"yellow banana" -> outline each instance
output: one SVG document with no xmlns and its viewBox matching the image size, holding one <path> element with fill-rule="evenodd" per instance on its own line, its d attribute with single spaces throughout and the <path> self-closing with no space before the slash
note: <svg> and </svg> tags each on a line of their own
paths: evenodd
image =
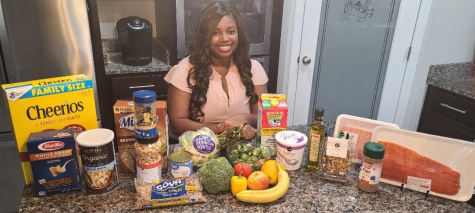
<svg viewBox="0 0 475 213">
<path fill-rule="evenodd" d="M 277 185 L 272 188 L 264 190 L 245 190 L 240 192 L 236 194 L 236 198 L 241 201 L 251 203 L 267 203 L 272 202 L 279 199 L 284 196 L 288 189 L 290 181 L 287 171 L 282 170 L 280 166 L 277 166 L 279 170 L 278 175 L 278 181 Z"/>
</svg>

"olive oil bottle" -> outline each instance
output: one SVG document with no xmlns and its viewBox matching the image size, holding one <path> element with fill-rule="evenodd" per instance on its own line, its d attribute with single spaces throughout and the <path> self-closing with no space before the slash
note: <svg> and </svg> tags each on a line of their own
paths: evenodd
<svg viewBox="0 0 475 213">
<path fill-rule="evenodd" d="M 325 128 L 323 124 L 324 109 L 322 108 L 317 108 L 314 112 L 314 117 L 313 122 L 310 128 L 309 140 L 308 149 L 307 168 L 315 170 L 319 169 L 318 165 L 320 157 L 319 159 L 319 153 L 320 147 L 323 143 L 324 138 L 325 134 Z"/>
</svg>

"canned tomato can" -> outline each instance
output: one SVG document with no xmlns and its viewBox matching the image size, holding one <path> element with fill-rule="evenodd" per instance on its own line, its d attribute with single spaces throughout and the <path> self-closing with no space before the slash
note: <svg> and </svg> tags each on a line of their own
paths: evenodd
<svg viewBox="0 0 475 213">
<path fill-rule="evenodd" d="M 98 128 L 100 129 L 94 129 L 83 132 L 77 136 L 76 140 L 80 147 L 80 150 L 84 173 L 84 177 L 86 184 L 86 189 L 88 193 L 97 194 L 105 193 L 115 189 L 118 185 L 118 178 L 113 141 L 114 135 L 113 131 L 106 129 Z"/>
<path fill-rule="evenodd" d="M 188 177 L 192 175 L 193 174 L 193 170 L 192 155 L 190 152 L 186 151 L 179 151 L 172 153 L 169 157 L 169 175 L 174 178 Z"/>
<path fill-rule="evenodd" d="M 141 90 L 133 93 L 134 107 L 134 120 L 135 134 L 137 138 L 150 138 L 154 137 L 158 134 L 157 131 L 157 127 L 156 104 L 156 92 L 149 90 Z"/>
</svg>

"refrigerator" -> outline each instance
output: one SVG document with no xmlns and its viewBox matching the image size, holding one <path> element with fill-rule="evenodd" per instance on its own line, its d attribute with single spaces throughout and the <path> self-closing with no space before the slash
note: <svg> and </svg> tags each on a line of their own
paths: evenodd
<svg viewBox="0 0 475 213">
<path fill-rule="evenodd" d="M 1 57 L 0 64 L 0 84 L 10 83 L 77 74 L 85 74 L 93 79 L 96 101 L 96 110 L 98 119 L 100 119 L 98 97 L 96 87 L 91 39 L 88 16 L 88 7 L 85 0 L 0 0 L 0 53 Z M 20 167 L 18 153 L 16 149 L 16 143 L 12 135 L 12 129 L 10 117 L 4 91 L 0 92 L 0 156 L 4 162 L 0 162 L 1 171 L 15 170 Z M 18 178 L 12 174 L 0 173 L 0 181 L 4 181 L 0 189 L 0 212 L 7 211 L 18 211 L 19 199 L 24 186 L 21 169 Z"/>
</svg>

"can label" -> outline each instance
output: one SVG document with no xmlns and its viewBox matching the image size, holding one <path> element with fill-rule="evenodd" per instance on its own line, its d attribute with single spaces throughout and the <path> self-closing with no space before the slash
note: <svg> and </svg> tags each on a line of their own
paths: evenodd
<svg viewBox="0 0 475 213">
<path fill-rule="evenodd" d="M 83 164 L 83 169 L 85 174 L 86 184 L 86 189 L 89 193 L 98 194 L 108 192 L 112 190 L 117 187 L 118 183 L 118 179 L 117 168 L 115 158 L 115 153 L 113 143 L 109 143 L 102 146 L 96 147 L 86 147 L 80 146 L 81 153 L 81 157 Z"/>
<path fill-rule="evenodd" d="M 136 163 L 137 177 L 137 181 L 140 183 L 149 183 L 160 182 L 161 178 L 161 171 L 162 173 L 161 166 L 161 160 L 157 162 L 156 163 L 147 165 L 141 164 L 137 161 Z"/>
<path fill-rule="evenodd" d="M 193 166 L 192 161 L 191 159 L 185 162 L 175 162 L 171 160 L 168 162 L 170 163 L 169 170 L 170 176 L 174 178 L 187 177 L 191 176 L 193 173 Z"/>
<path fill-rule="evenodd" d="M 359 174 L 359 180 L 367 184 L 377 184 L 379 183 L 382 169 L 382 164 L 372 164 L 364 162 L 363 163 L 361 167 L 361 170 Z"/>
</svg>

